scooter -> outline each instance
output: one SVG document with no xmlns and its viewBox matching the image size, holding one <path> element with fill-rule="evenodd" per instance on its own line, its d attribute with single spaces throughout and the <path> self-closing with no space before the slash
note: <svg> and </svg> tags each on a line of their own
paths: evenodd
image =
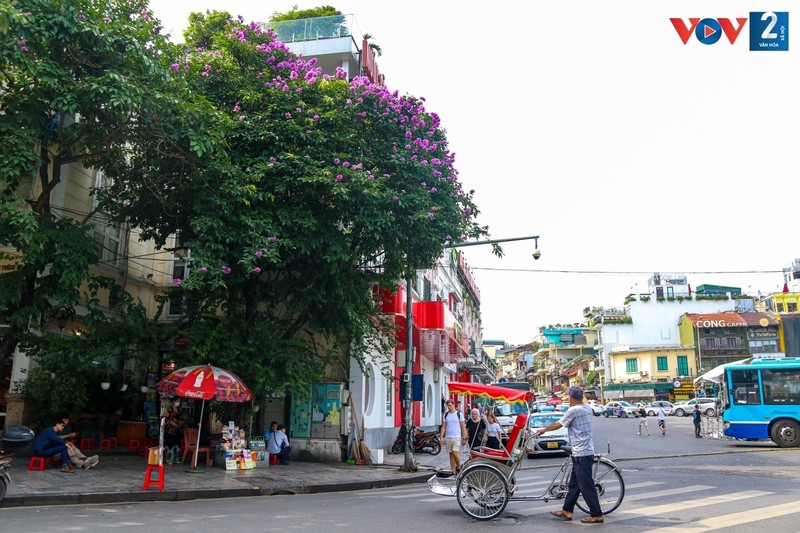
<svg viewBox="0 0 800 533">
<path fill-rule="evenodd" d="M 34 432 L 25 426 L 17 425 L 10 425 L 5 429 L 2 441 L 2 449 L 0 449 L 0 502 L 4 499 L 9 485 L 11 484 L 11 480 L 9 472 L 10 464 L 12 460 L 11 453 L 22 451 L 29 447 L 35 438 Z"/>
<path fill-rule="evenodd" d="M 426 452 L 432 455 L 437 455 L 441 450 L 441 444 L 439 438 L 439 433 L 436 431 L 429 432 L 413 429 L 414 439 L 414 452 Z M 391 453 L 397 454 L 402 453 L 405 448 L 406 434 L 405 425 L 401 425 L 398 435 L 391 448 Z"/>
</svg>

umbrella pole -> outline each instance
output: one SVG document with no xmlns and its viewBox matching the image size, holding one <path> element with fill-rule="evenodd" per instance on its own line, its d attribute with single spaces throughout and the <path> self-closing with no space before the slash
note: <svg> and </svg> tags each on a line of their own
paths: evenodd
<svg viewBox="0 0 800 533">
<path fill-rule="evenodd" d="M 188 472 L 193 472 L 197 473 L 202 471 L 197 469 L 197 463 L 199 450 L 200 434 L 201 434 L 204 411 L 205 400 L 203 400 L 201 404 L 201 411 L 199 420 L 198 427 L 197 439 L 193 457 L 192 465 L 192 469 L 186 471 Z"/>
</svg>

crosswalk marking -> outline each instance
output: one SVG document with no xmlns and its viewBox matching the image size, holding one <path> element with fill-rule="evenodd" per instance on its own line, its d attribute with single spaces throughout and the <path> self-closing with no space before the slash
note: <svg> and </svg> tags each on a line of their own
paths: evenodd
<svg viewBox="0 0 800 533">
<path fill-rule="evenodd" d="M 696 533 L 710 531 L 740 525 L 774 517 L 800 513 L 800 507 L 795 501 L 767 507 L 750 509 L 746 511 L 717 516 L 693 522 L 689 524 L 664 528 L 658 528 L 650 531 L 661 533 Z"/>
<path fill-rule="evenodd" d="M 618 513 L 628 515 L 651 516 L 700 507 L 722 503 L 728 503 L 734 501 L 774 494 L 771 492 L 752 490 L 701 498 L 691 501 L 682 501 L 668 504 L 648 506 L 636 509 L 630 509 L 624 508 L 625 499 L 621 508 L 615 511 L 615 515 Z"/>
<path fill-rule="evenodd" d="M 704 485 L 693 485 L 693 486 L 673 488 L 674 489 L 666 489 L 658 491 L 644 492 L 630 495 L 629 491 L 629 487 L 626 486 L 626 493 L 623 502 L 635 501 L 686 493 L 697 491 L 713 489 L 715 487 Z"/>
</svg>

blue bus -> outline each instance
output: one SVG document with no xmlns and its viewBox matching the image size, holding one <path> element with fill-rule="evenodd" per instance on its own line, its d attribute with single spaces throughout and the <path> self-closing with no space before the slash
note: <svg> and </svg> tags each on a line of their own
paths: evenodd
<svg viewBox="0 0 800 533">
<path fill-rule="evenodd" d="M 724 410 L 723 415 L 724 435 L 739 439 L 770 439 L 781 447 L 800 447 L 800 358 L 782 358 L 780 359 L 754 359 L 748 363 L 726 365 L 724 373 Z"/>
</svg>

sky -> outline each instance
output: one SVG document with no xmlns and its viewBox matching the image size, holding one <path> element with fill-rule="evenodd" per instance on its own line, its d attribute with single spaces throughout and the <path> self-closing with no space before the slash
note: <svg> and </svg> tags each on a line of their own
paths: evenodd
<svg viewBox="0 0 800 533">
<path fill-rule="evenodd" d="M 692 288 L 702 284 L 735 286 L 750 294 L 780 292 L 783 286 L 781 270 L 800 254 L 793 222 L 797 200 L 800 56 L 800 9 L 788 0 L 733 2 L 728 0 L 645 2 L 639 0 L 489 3 L 448 0 L 405 0 L 399 4 L 374 0 L 324 1 L 150 0 L 150 7 L 174 40 L 181 41 L 190 11 L 224 10 L 247 21 L 267 21 L 271 13 L 330 5 L 353 16 L 360 32 L 371 34 L 384 53 L 376 60 L 390 90 L 426 98 L 426 110 L 440 114 L 464 189 L 474 189 L 480 225 L 487 225 L 494 240 L 539 235 L 540 260 L 532 259 L 533 241 L 503 243 L 504 258 L 493 257 L 490 245 L 463 249 L 481 292 L 482 337 L 519 345 L 533 341 L 542 326 L 582 322 L 584 307 L 622 307 L 627 294 L 645 292 L 652 273 L 685 273 Z M 728 19 L 738 28 L 737 18 L 748 19 L 732 45 L 721 30 L 719 42 L 704 45 L 691 33 L 685 45 L 670 18 Z M 750 12 L 788 12 L 789 51 L 750 51 L 751 25 L 759 39 L 765 23 Z"/>
</svg>

